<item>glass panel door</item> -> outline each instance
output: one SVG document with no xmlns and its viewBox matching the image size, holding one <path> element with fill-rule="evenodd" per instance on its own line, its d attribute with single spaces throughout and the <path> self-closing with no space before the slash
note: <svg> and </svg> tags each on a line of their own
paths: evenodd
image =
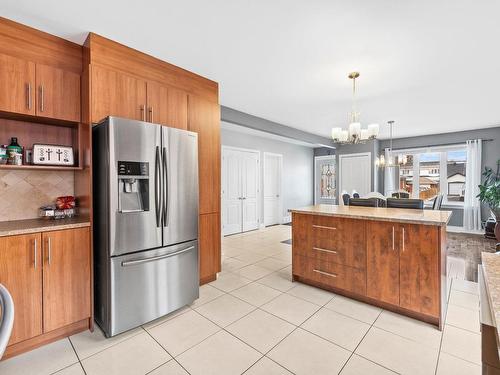
<svg viewBox="0 0 500 375">
<path fill-rule="evenodd" d="M 336 197 L 337 193 L 336 184 L 336 175 L 335 156 L 325 156 L 323 157 L 315 157 L 315 204 L 336 204 Z"/>
</svg>

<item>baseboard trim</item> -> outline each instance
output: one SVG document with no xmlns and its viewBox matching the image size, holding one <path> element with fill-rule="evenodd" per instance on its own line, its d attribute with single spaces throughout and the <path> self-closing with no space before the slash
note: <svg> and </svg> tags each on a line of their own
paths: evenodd
<svg viewBox="0 0 500 375">
<path fill-rule="evenodd" d="M 447 226 L 446 228 L 447 232 L 454 233 L 474 234 L 478 235 L 482 235 L 484 234 L 484 230 L 477 231 L 471 230 L 467 230 L 462 227 L 456 226 Z"/>
</svg>

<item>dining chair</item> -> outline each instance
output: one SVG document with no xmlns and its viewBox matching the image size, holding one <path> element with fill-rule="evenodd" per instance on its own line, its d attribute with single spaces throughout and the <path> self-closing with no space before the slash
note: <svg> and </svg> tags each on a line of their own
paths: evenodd
<svg viewBox="0 0 500 375">
<path fill-rule="evenodd" d="M 0 318 L 0 360 L 4 353 L 10 338 L 11 333 L 13 328 L 14 316 L 14 303 L 10 294 L 8 290 L 0 283 L 0 309 L 1 313 Z"/>
<path fill-rule="evenodd" d="M 349 206 L 354 206 L 373 207 L 378 207 L 378 198 L 350 198 L 349 201 Z"/>
<path fill-rule="evenodd" d="M 421 199 L 405 199 L 391 198 L 387 198 L 387 208 L 394 208 L 415 209 L 423 209 L 424 207 L 424 201 Z"/>
</svg>

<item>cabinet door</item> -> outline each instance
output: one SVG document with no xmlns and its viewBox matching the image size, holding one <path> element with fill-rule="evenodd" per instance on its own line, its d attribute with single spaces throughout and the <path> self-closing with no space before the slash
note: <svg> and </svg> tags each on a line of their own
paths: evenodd
<svg viewBox="0 0 500 375">
<path fill-rule="evenodd" d="M 434 316 L 439 316 L 439 262 L 438 257 L 439 251 L 438 228 L 431 226 L 406 224 L 400 226 L 400 236 L 399 240 L 400 256 L 400 306 L 415 311 Z"/>
<path fill-rule="evenodd" d="M 6 55 L 0 54 L 0 111 L 4 111 L 25 114 L 35 115 L 35 64 L 31 62 Z"/>
<path fill-rule="evenodd" d="M 147 107 L 148 113 L 147 120 L 150 122 L 157 123 L 171 127 L 187 130 L 187 94 L 180 90 L 171 87 L 167 87 L 153 82 L 147 82 Z"/>
<path fill-rule="evenodd" d="M 220 106 L 216 103 L 210 102 L 190 94 L 188 100 L 188 129 L 198 133 L 199 184 L 199 210 L 200 214 L 220 212 L 221 157 L 220 150 Z"/>
<path fill-rule="evenodd" d="M 92 110 L 91 121 L 96 123 L 108 116 L 113 116 L 146 121 L 146 82 L 144 81 L 116 71 L 93 65 L 91 68 L 92 73 L 91 78 L 91 106 Z"/>
<path fill-rule="evenodd" d="M 42 334 L 42 279 L 41 246 L 41 238 L 40 234 L 25 235 L 4 237 L 0 237 L 0 283 L 4 285 L 9 291 L 12 296 L 15 307 L 15 312 L 14 325 L 9 344 L 13 344 L 36 336 Z"/>
<path fill-rule="evenodd" d="M 90 289 L 91 276 L 90 263 L 90 243 L 89 228 L 74 229 L 48 232 L 42 234 L 43 246 L 43 279 L 44 333 L 90 317 L 90 298 L 91 294 Z"/>
<path fill-rule="evenodd" d="M 199 240 L 200 274 L 200 285 L 213 280 L 214 280 L 217 272 L 220 272 L 221 268 L 221 243 L 220 220 L 220 213 L 214 213 L 212 214 L 208 214 L 200 215 L 199 220 Z"/>
<path fill-rule="evenodd" d="M 45 117 L 71 121 L 80 122 L 80 75 L 76 73 L 44 65 L 36 64 L 36 84 L 38 92 L 37 99 L 37 115 Z"/>
<path fill-rule="evenodd" d="M 385 302 L 395 305 L 399 305 L 399 282 L 399 251 L 398 247 L 399 225 L 387 222 L 373 222 L 367 222 L 367 228 L 366 232 L 367 236 L 367 296 Z"/>
</svg>

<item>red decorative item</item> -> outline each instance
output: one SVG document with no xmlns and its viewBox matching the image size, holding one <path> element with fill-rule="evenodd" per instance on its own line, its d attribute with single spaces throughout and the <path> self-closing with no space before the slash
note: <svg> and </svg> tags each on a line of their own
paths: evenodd
<svg viewBox="0 0 500 375">
<path fill-rule="evenodd" d="M 75 197 L 73 196 L 61 196 L 63 197 L 58 197 L 56 200 L 56 204 L 57 208 L 62 210 L 66 209 L 70 209 L 75 207 Z"/>
</svg>

